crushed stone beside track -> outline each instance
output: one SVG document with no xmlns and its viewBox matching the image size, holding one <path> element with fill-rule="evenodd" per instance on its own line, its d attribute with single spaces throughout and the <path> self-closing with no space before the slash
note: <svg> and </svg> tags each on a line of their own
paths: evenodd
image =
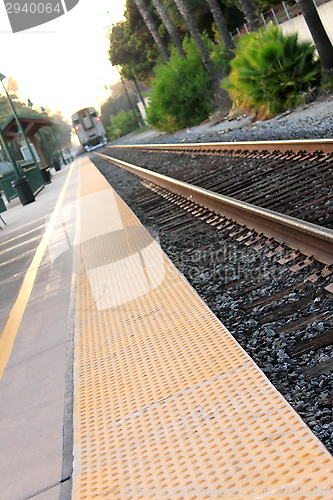
<svg viewBox="0 0 333 500">
<path fill-rule="evenodd" d="M 153 130 L 139 134 L 130 134 L 111 143 L 112 145 L 129 144 L 163 143 L 198 142 L 220 142 L 282 140 L 333 138 L 333 94 L 321 95 L 315 102 L 301 105 L 296 108 L 264 121 L 255 121 L 249 116 L 242 116 L 223 120 L 218 123 L 214 119 L 200 125 L 171 134 L 162 133 Z"/>
</svg>

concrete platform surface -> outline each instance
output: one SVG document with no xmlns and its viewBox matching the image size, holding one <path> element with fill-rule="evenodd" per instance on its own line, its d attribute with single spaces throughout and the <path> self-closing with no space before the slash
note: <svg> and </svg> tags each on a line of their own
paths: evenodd
<svg viewBox="0 0 333 500">
<path fill-rule="evenodd" d="M 2 215 L 7 224 L 0 233 L 0 339 L 0 500 L 58 500 L 63 477 L 63 454 L 64 450 L 63 433 L 66 387 L 66 366 L 69 306 L 72 277 L 72 251 L 68 248 L 56 255 L 55 250 L 59 244 L 63 247 L 60 216 L 76 201 L 77 184 L 71 167 L 66 166 L 53 177 L 52 183 L 46 186 L 33 203 L 23 206 L 17 200 L 13 201 Z"/>
</svg>

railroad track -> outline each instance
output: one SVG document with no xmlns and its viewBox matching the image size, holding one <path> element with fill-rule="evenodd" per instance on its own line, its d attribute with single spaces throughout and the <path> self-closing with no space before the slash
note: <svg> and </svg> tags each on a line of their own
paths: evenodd
<svg viewBox="0 0 333 500">
<path fill-rule="evenodd" d="M 160 151 L 184 151 L 189 152 L 200 151 L 213 152 L 238 151 L 247 151 L 286 152 L 298 152 L 303 151 L 308 153 L 320 151 L 324 153 L 331 153 L 333 148 L 333 139 L 302 139 L 298 140 L 272 141 L 254 141 L 232 142 L 185 143 L 165 144 L 143 144 L 115 146 L 108 146 L 108 148 L 113 149 L 149 150 Z"/>
<path fill-rule="evenodd" d="M 333 141 L 323 140 L 321 141 L 301 141 L 282 143 L 225 143 L 128 146 L 121 149 L 114 147 L 106 149 L 111 156 L 176 178 L 218 193 L 321 226 L 333 228 L 333 199 L 332 195 L 333 171 Z M 284 150 L 290 148 L 289 152 Z"/>
<path fill-rule="evenodd" d="M 130 203 L 144 224 L 150 226 L 158 235 L 163 248 L 211 308 L 270 379 L 332 453 L 333 423 L 332 414 L 333 392 L 333 270 L 332 251 L 333 231 L 328 228 L 318 227 L 308 223 L 286 219 L 280 214 L 273 214 L 273 223 L 277 222 L 287 229 L 286 233 L 268 234 L 247 224 L 219 208 L 216 194 L 208 194 L 195 188 L 190 194 L 190 187 L 178 182 L 178 192 L 171 192 L 166 183 L 170 181 L 173 186 L 177 183 L 114 159 L 110 160 L 99 154 L 96 162 L 111 183 Z M 120 165 L 130 171 L 144 176 L 140 181 L 126 180 L 126 172 L 118 173 L 116 167 L 106 164 L 105 160 Z M 251 221 L 254 207 L 232 200 L 238 216 L 240 210 L 252 209 Z M 255 211 L 256 217 L 262 216 L 267 222 L 271 214 L 261 210 Z M 326 158 L 325 164 L 329 164 L 330 153 L 315 153 L 317 158 Z M 291 232 L 294 244 L 284 241 Z M 319 250 L 315 259 L 313 252 L 317 245 Z M 296 245 L 300 240 L 302 245 L 301 252 Z M 208 200 L 206 207 L 203 199 L 207 194 Z M 307 238 L 311 239 L 311 244 L 306 248 Z M 228 200 L 222 199 L 223 210 Z M 304 237 L 294 236 L 298 230 Z"/>
</svg>

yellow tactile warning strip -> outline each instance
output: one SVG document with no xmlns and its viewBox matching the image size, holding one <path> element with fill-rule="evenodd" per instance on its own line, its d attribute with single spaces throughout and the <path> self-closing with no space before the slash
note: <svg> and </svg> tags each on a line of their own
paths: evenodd
<svg viewBox="0 0 333 500">
<path fill-rule="evenodd" d="M 88 159 L 80 160 L 80 226 L 77 237 L 80 264 L 77 275 L 77 299 L 75 373 L 74 467 L 73 500 L 145 498 L 182 499 L 215 498 L 242 499 L 333 499 L 333 458 L 291 408 L 169 261 L 129 209 L 108 185 Z"/>
</svg>

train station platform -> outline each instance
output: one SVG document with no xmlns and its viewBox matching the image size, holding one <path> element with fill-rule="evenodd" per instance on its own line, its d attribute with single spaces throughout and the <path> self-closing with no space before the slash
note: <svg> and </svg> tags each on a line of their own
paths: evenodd
<svg viewBox="0 0 333 500">
<path fill-rule="evenodd" d="M 333 499 L 333 458 L 171 263 L 158 245 L 87 157 L 82 157 L 55 178 L 34 203 L 25 207 L 16 206 L 5 214 L 7 225 L 0 235 L 0 249 L 5 256 L 0 264 L 1 284 L 0 390 L 0 500 L 38 500 L 143 499 L 147 498 L 180 499 L 224 498 L 229 499 Z M 20 234 L 31 240 L 27 258 L 20 259 Z"/>
</svg>

